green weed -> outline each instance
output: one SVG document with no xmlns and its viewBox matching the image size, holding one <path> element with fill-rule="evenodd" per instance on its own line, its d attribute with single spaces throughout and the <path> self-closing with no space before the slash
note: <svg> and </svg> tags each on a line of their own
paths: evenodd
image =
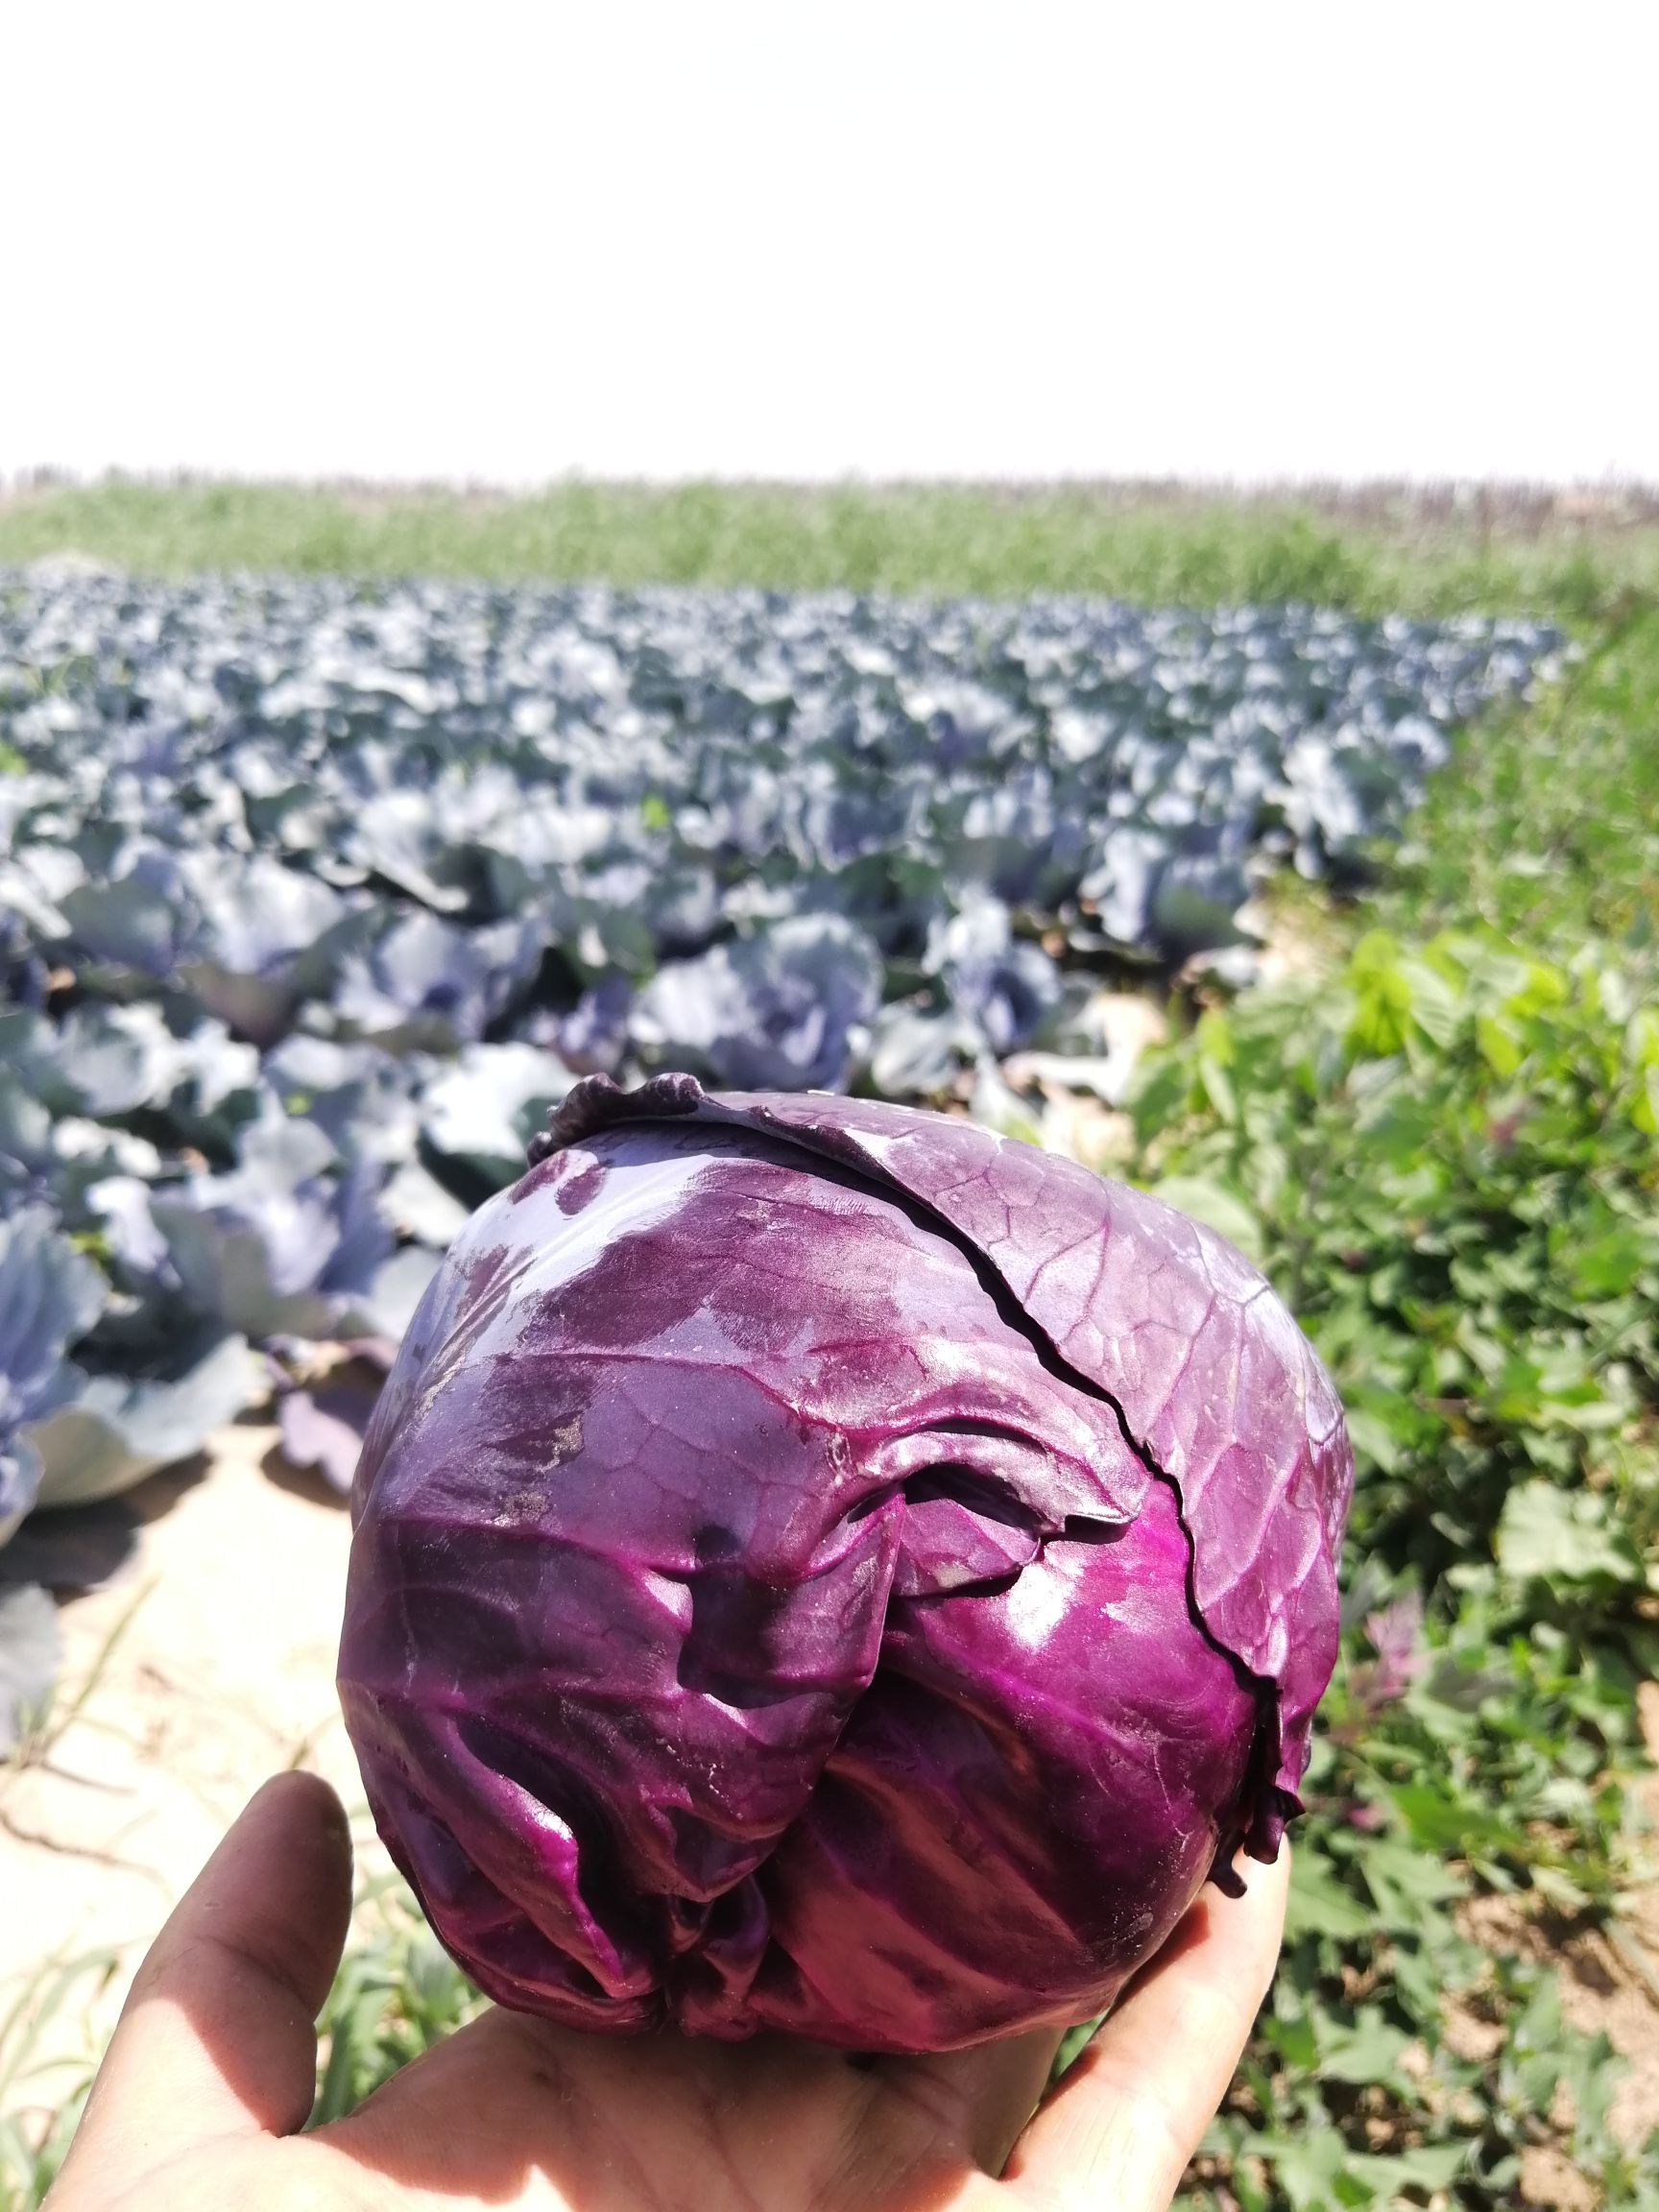
<svg viewBox="0 0 1659 2212">
<path fill-rule="evenodd" d="M 99 1951 L 50 1960 L 16 1988 L 0 2019 L 0 2212 L 36 2212 L 65 2156 L 99 2058 L 85 2016 L 118 1967 L 116 1953 Z M 45 2059 L 40 2051 L 47 2031 L 77 2007 L 84 2020 L 77 2049 L 70 2056 Z"/>
<path fill-rule="evenodd" d="M 311 2125 L 317 2126 L 349 2112 L 393 2073 L 481 2011 L 486 2003 L 437 1943 L 405 1885 L 390 1876 L 371 1886 L 358 1899 L 353 1940 L 321 2017 L 319 2086 Z"/>
<path fill-rule="evenodd" d="M 1606 2122 L 1621 2065 L 1604 2042 L 1565 2029 L 1551 1975 L 1466 1940 L 1455 1909 L 1480 1890 L 1513 1892 L 1548 1930 L 1608 1923 L 1641 1859 L 1623 1784 L 1642 1757 L 1634 1694 L 1659 1664 L 1659 1030 L 1652 919 L 1659 830 L 1659 608 L 1631 600 L 1596 628 L 1570 680 L 1537 705 L 1465 735 L 1455 766 L 1436 781 L 1397 867 L 1370 902 L 1332 915 L 1346 943 L 1320 979 L 1211 1001 L 1144 1070 L 1134 1104 L 1142 1181 L 1178 1179 L 1234 1215 L 1331 1365 L 1348 1407 L 1358 1463 L 1343 1652 L 1309 1770 L 1286 1957 L 1244 2071 L 1210 2140 L 1195 2202 L 1274 2212 L 1394 2203 L 1515 2204 L 1527 2145 L 1555 2142 L 1607 2205 L 1659 2205 L 1659 2141 L 1624 2148 Z M 1490 2031 L 1485 2057 L 1464 2056 L 1454 2022 L 1474 2008 Z"/>
</svg>

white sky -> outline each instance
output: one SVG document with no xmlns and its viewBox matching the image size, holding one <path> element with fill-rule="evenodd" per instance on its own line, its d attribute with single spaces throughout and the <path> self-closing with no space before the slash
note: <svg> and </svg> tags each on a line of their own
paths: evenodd
<svg viewBox="0 0 1659 2212">
<path fill-rule="evenodd" d="M 0 0 L 0 475 L 37 466 L 529 482 L 557 474 L 1379 476 L 1659 479 L 1659 8 L 1650 0 L 1348 0 L 1315 6 L 955 0 L 674 0 L 674 4 L 259 0 Z"/>
</svg>

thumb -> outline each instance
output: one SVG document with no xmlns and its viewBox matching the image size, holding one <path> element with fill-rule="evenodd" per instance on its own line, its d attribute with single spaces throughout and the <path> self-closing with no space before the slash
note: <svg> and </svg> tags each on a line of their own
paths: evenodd
<svg viewBox="0 0 1659 2212">
<path fill-rule="evenodd" d="M 94 2087 L 70 2164 L 75 2169 L 95 2165 L 106 2146 L 126 2181 L 191 2146 L 216 2138 L 296 2131 L 308 2116 L 315 2091 L 316 2019 L 338 1964 L 350 1909 L 350 1846 L 344 1812 L 334 1792 L 316 1776 L 289 1771 L 266 1783 L 252 1800 L 164 1926 L 139 1970 Z"/>
</svg>

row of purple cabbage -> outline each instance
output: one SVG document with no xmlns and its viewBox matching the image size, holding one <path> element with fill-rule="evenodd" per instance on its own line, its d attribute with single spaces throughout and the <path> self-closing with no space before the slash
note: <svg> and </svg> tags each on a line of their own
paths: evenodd
<svg viewBox="0 0 1659 2212">
<path fill-rule="evenodd" d="M 686 1069 L 715 1085 L 938 1098 L 1018 1049 L 1097 1053 L 1091 1014 L 1101 978 L 1203 957 L 1247 974 L 1252 895 L 1275 869 L 1351 878 L 1399 828 L 1459 725 L 1550 675 L 1565 650 L 1557 633 L 1526 622 L 1364 620 L 1306 607 L 1174 610 L 1071 601 L 903 603 L 830 595 L 218 580 L 168 585 L 73 569 L 0 574 L 0 1538 L 31 1508 L 108 1498 L 275 1392 L 292 1454 L 344 1479 L 372 1387 L 311 1382 L 315 1346 L 349 1341 L 382 1358 L 466 1211 L 517 1172 L 526 1136 L 579 1073 Z"/>
</svg>

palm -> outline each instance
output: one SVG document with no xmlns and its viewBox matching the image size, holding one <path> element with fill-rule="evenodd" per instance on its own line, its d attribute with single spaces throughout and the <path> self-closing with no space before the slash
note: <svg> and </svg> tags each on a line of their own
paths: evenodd
<svg viewBox="0 0 1659 2212">
<path fill-rule="evenodd" d="M 948 2206 L 1000 2166 L 1043 2087 L 1056 2039 L 1046 2033 L 949 2057 L 852 2063 L 845 2056 L 772 2035 L 732 2046 L 670 2035 L 619 2040 L 585 2036 L 498 2011 L 475 2022 L 392 2080 L 357 2113 L 310 2139 L 384 2182 L 387 2204 L 420 2202 L 421 2190 L 442 2200 L 527 2207 L 580 2206 L 583 2212 L 641 2212 L 657 2206 Z"/>
</svg>

